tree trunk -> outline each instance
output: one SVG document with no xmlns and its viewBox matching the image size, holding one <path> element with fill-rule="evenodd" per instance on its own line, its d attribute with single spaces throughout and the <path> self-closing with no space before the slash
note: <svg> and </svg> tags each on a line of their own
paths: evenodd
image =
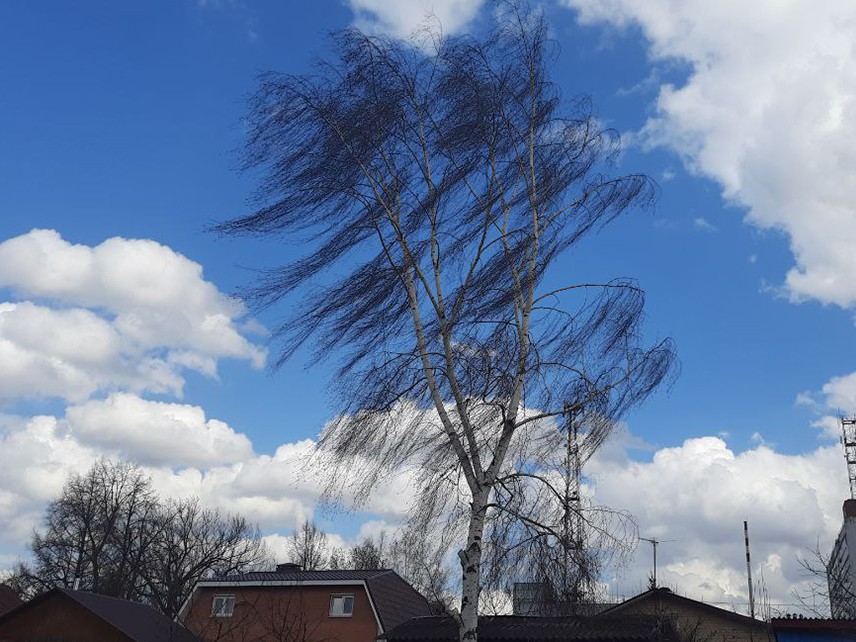
<svg viewBox="0 0 856 642">
<path fill-rule="evenodd" d="M 475 494 L 473 499 L 467 538 L 467 547 L 459 552 L 462 569 L 462 594 L 459 639 L 463 642 L 475 642 L 477 638 L 478 612 L 481 585 L 480 570 L 482 551 L 482 541 L 485 524 L 485 511 L 489 492 L 488 488 L 482 488 Z"/>
</svg>

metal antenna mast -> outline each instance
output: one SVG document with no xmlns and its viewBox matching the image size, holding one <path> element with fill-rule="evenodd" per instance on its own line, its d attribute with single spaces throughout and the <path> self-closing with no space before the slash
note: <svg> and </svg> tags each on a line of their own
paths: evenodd
<svg viewBox="0 0 856 642">
<path fill-rule="evenodd" d="M 841 442 L 844 448 L 847 467 L 851 495 L 851 499 L 856 499 L 856 417 L 851 417 L 847 418 L 841 415 L 840 420 L 842 431 Z"/>
<path fill-rule="evenodd" d="M 743 524 L 744 526 L 745 548 L 746 562 L 748 583 L 749 595 L 750 617 L 754 618 L 755 614 L 754 593 L 751 572 L 750 551 L 749 544 L 748 525 L 748 521 L 744 520 Z"/>
<path fill-rule="evenodd" d="M 646 541 L 652 544 L 653 548 L 653 574 L 652 578 L 653 582 L 653 588 L 657 588 L 657 548 L 658 544 L 668 542 L 672 542 L 677 540 L 661 540 L 655 537 L 651 538 L 639 537 L 640 540 Z"/>
<path fill-rule="evenodd" d="M 567 437 L 564 467 L 565 471 L 563 530 L 563 589 L 570 589 L 575 601 L 579 600 L 588 589 L 588 569 L 584 568 L 586 560 L 580 486 L 582 465 L 579 438 L 579 428 L 578 411 L 566 403 L 565 409 Z M 572 589 L 568 575 L 570 569 L 572 551 L 578 568 Z"/>
</svg>

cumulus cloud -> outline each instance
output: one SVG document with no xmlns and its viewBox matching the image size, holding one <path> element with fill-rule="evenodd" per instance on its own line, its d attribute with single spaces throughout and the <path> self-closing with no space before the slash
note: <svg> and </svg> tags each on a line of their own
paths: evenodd
<svg viewBox="0 0 856 642">
<path fill-rule="evenodd" d="M 417 36 L 420 29 L 425 26 L 433 27 L 439 25 L 446 36 L 460 32 L 473 20 L 483 4 L 484 0 L 399 0 L 395 3 L 384 0 L 349 0 L 349 5 L 355 15 L 355 23 L 358 28 L 370 32 L 382 32 L 398 38 L 407 39 Z"/>
<path fill-rule="evenodd" d="M 74 471 L 88 468 L 95 462 L 99 454 L 96 450 L 79 443 L 64 431 L 56 418 L 49 416 L 38 416 L 27 418 L 0 415 L 0 554 L 10 555 L 19 550 L 28 542 L 34 527 L 41 521 L 46 503 L 58 494 L 69 474 Z"/>
<path fill-rule="evenodd" d="M 261 368 L 266 353 L 243 335 L 239 326 L 245 311 L 240 301 L 223 295 L 212 283 L 204 280 L 201 266 L 167 247 L 150 240 L 109 239 L 94 247 L 68 243 L 54 230 L 35 230 L 0 244 L 0 288 L 7 288 L 19 300 L 0 302 L 0 355 L 5 366 L 0 376 L 0 402 L 21 397 L 56 397 L 77 402 L 98 392 L 122 389 L 181 395 L 183 384 L 182 370 L 193 370 L 208 376 L 216 376 L 217 360 L 224 358 L 244 359 Z"/>
<path fill-rule="evenodd" d="M 660 582 L 693 597 L 739 607 L 746 602 L 741 520 L 748 519 L 757 574 L 762 572 L 773 604 L 792 603 L 791 588 L 805 582 L 797 557 L 807 555 L 817 541 L 827 551 L 841 523 L 840 507 L 848 483 L 838 446 L 824 446 L 800 455 L 785 455 L 764 444 L 737 454 L 719 436 L 691 439 L 678 446 L 651 451 L 650 461 L 634 461 L 640 448 L 650 448 L 632 434 L 608 444 L 586 467 L 596 503 L 634 512 L 643 535 L 671 541 L 658 548 Z M 117 458 L 128 450 L 152 453 L 142 467 L 162 494 L 175 497 L 199 496 L 206 505 L 241 513 L 262 526 L 280 550 L 284 537 L 304 519 L 314 518 L 327 470 L 305 468 L 307 456 L 313 452 L 313 439 L 284 443 L 271 455 L 253 453 L 247 436 L 205 417 L 199 407 L 150 402 L 125 394 L 69 408 L 65 417 L 0 417 L 0 555 L 4 559 L 23 549 L 43 513 L 45 504 L 59 492 L 68 474 L 86 469 L 100 456 Z M 410 492 L 407 477 L 390 480 L 357 514 L 368 520 L 349 541 L 384 530 L 393 531 L 404 519 Z M 650 549 L 642 542 L 631 564 L 617 577 L 607 578 L 614 596 L 628 596 L 643 588 L 651 566 Z M 194 465 L 175 465 L 171 455 L 156 456 L 154 448 L 180 433 L 208 455 Z M 112 419 L 130 422 L 121 439 L 111 436 L 108 427 Z M 166 427 L 149 423 L 165 419 Z M 339 546 L 346 539 L 333 535 Z M 170 447 L 182 448 L 177 438 Z M 125 438 L 137 441 L 128 447 Z"/>
<path fill-rule="evenodd" d="M 748 600 L 743 543 L 743 519 L 749 522 L 755 580 L 762 574 L 774 607 L 784 610 L 795 610 L 792 588 L 804 586 L 807 580 L 798 558 L 807 557 L 818 542 L 827 553 L 841 525 L 841 506 L 848 488 L 845 468 L 838 446 L 823 447 L 801 455 L 785 455 L 763 444 L 737 454 L 719 437 L 705 437 L 685 440 L 680 446 L 659 449 L 648 462 L 631 461 L 621 444 L 610 446 L 590 463 L 590 471 L 599 503 L 629 510 L 638 518 L 641 535 L 665 540 L 658 550 L 658 582 L 691 597 L 741 608 L 745 613 Z M 653 562 L 650 547 L 641 541 L 633 562 L 612 587 L 618 595 L 630 595 L 643 588 Z"/>
<path fill-rule="evenodd" d="M 67 408 L 65 417 L 40 416 L 27 418 L 0 415 L 0 557 L 22 551 L 43 515 L 46 503 L 58 495 L 69 474 L 86 471 L 98 458 L 127 459 L 140 464 L 144 472 L 152 477 L 155 488 L 165 497 L 199 497 L 204 504 L 242 515 L 271 533 L 287 534 L 305 520 L 313 518 L 321 492 L 333 471 L 322 466 L 306 467 L 316 442 L 309 439 L 281 444 L 273 455 L 254 454 L 249 438 L 220 421 L 206 418 L 202 409 L 196 406 L 148 401 L 124 392 L 102 401 L 91 401 Z M 394 524 L 402 520 L 408 507 L 407 477 L 389 479 L 389 483 L 359 509 Z M 355 497 L 346 493 L 343 499 L 346 506 L 354 502 Z"/>
<path fill-rule="evenodd" d="M 681 85 L 661 84 L 655 113 L 641 132 L 649 144 L 666 146 L 680 153 L 689 169 L 718 181 L 726 198 L 748 208 L 748 220 L 759 227 L 779 230 L 788 234 L 795 263 L 784 278 L 784 287 L 792 300 L 813 299 L 846 307 L 856 306 L 856 215 L 856 185 L 852 170 L 856 156 L 856 73 L 856 5 L 846 0 L 832 0 L 822 4 L 691 0 L 686 2 L 615 0 L 562 0 L 576 11 L 583 24 L 638 25 L 650 44 L 650 56 L 656 61 L 679 61 L 689 65 L 690 73 Z"/>
<path fill-rule="evenodd" d="M 66 412 L 66 420 L 70 430 L 80 441 L 102 449 L 114 450 L 140 464 L 169 465 L 178 467 L 203 465 L 207 466 L 245 461 L 253 456 L 251 441 L 245 435 L 237 433 L 226 424 L 215 419 L 206 419 L 204 410 L 200 407 L 182 404 L 150 401 L 129 393 L 116 393 L 104 400 L 91 400 L 82 405 L 70 407 Z"/>
<path fill-rule="evenodd" d="M 845 375 L 832 377 L 822 387 L 820 392 L 815 395 L 800 393 L 797 401 L 809 404 L 811 409 L 820 416 L 811 424 L 819 430 L 819 436 L 825 439 L 832 439 L 837 440 L 841 438 L 840 416 L 853 416 L 856 412 L 856 372 Z"/>
</svg>

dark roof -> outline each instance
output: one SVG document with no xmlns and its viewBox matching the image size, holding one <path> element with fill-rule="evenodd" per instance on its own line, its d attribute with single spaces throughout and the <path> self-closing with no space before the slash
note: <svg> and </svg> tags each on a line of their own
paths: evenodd
<svg viewBox="0 0 856 642">
<path fill-rule="evenodd" d="M 520 616 L 483 616 L 479 618 L 478 635 L 481 642 L 501 641 L 505 642 L 596 641 L 646 642 L 676 640 L 675 634 L 669 622 L 658 622 L 656 617 L 643 615 L 605 617 L 601 615 L 593 617 L 568 616 L 564 617 Z M 451 616 L 433 616 L 411 619 L 380 637 L 390 642 L 454 642 L 458 640 L 458 630 L 456 620 Z"/>
<path fill-rule="evenodd" d="M 766 628 L 766 623 L 756 619 L 680 595 L 665 587 L 660 587 L 655 589 L 651 589 L 624 601 L 606 610 L 602 614 L 616 614 L 633 611 L 633 607 L 643 602 L 657 600 L 681 604 L 708 612 L 711 616 L 722 617 L 744 626 L 755 628 Z"/>
<path fill-rule="evenodd" d="M 384 631 L 389 630 L 412 618 L 422 616 L 430 616 L 432 612 L 427 600 L 406 581 L 393 571 L 387 571 L 368 578 L 366 582 L 370 597 L 374 605 Z"/>
<path fill-rule="evenodd" d="M 822 632 L 833 633 L 856 633 L 856 620 L 852 619 L 840 619 L 810 618 L 799 616 L 792 616 L 783 618 L 772 618 L 770 622 L 772 628 L 774 632 L 783 631 L 808 631 L 816 633 Z"/>
<path fill-rule="evenodd" d="M 5 584 L 0 584 L 0 615 L 1 615 L 15 608 L 23 603 L 19 596 L 12 588 Z"/>
<path fill-rule="evenodd" d="M 294 570 L 263 572 L 252 572 L 228 575 L 210 578 L 201 581 L 205 583 L 219 583 L 228 584 L 248 582 L 276 582 L 281 581 L 285 582 L 316 581 L 363 581 L 382 574 L 392 572 L 388 569 L 356 570 Z"/>
<path fill-rule="evenodd" d="M 84 608 L 135 642 L 199 642 L 197 638 L 183 627 L 149 606 L 117 598 L 92 593 L 61 588 L 56 588 L 32 599 L 0 617 L 0 622 L 11 620 L 18 614 L 26 610 L 37 609 L 42 604 L 52 599 L 70 599 Z"/>
<path fill-rule="evenodd" d="M 254 572 L 229 575 L 204 580 L 199 584 L 208 585 L 212 584 L 235 585 L 243 583 L 310 582 L 365 582 L 370 597 L 384 631 L 388 630 L 411 618 L 431 615 L 431 609 L 426 599 L 394 571 L 387 569 L 357 570 L 315 570 L 305 571 L 294 569 L 269 572 Z"/>
</svg>

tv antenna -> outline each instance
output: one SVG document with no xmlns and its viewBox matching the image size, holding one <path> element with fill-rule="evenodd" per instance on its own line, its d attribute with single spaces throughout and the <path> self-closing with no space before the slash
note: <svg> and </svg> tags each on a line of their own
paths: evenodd
<svg viewBox="0 0 856 642">
<path fill-rule="evenodd" d="M 653 548 L 653 574 L 652 578 L 653 588 L 657 588 L 657 548 L 658 544 L 677 541 L 673 539 L 662 540 L 655 537 L 649 538 L 643 537 L 639 537 L 639 539 L 651 543 Z"/>
</svg>

